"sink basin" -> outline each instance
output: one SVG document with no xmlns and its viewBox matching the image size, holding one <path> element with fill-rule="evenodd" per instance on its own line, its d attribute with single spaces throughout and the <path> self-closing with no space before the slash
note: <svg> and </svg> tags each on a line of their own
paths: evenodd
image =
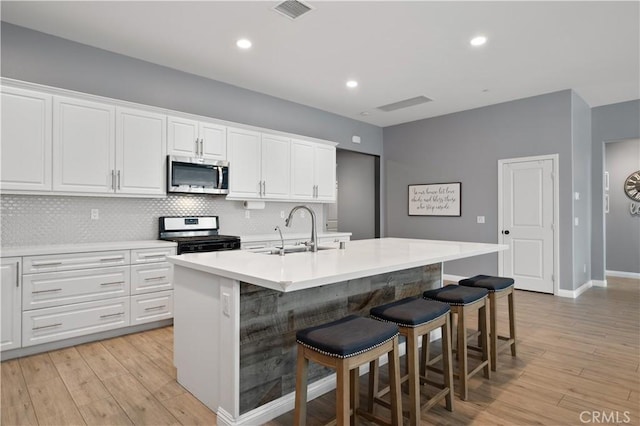
<svg viewBox="0 0 640 426">
<path fill-rule="evenodd" d="M 306 246 L 296 246 L 292 247 L 285 247 L 285 254 L 296 253 L 300 253 L 311 252 L 311 248 Z M 260 252 L 261 254 L 276 255 L 280 254 L 280 248 L 274 248 L 268 251 Z M 318 246 L 318 251 L 335 249 L 335 247 Z"/>
</svg>

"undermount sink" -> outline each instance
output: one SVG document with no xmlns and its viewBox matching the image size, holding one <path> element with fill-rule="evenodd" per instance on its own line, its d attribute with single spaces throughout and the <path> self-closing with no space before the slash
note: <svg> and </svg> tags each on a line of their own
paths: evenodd
<svg viewBox="0 0 640 426">
<path fill-rule="evenodd" d="M 312 252 L 311 247 L 307 246 L 296 246 L 292 247 L 285 247 L 283 254 Z M 259 252 L 262 254 L 276 255 L 280 255 L 280 248 L 273 248 L 268 251 Z M 335 247 L 326 247 L 319 246 L 317 249 L 318 251 L 335 249 Z"/>
</svg>

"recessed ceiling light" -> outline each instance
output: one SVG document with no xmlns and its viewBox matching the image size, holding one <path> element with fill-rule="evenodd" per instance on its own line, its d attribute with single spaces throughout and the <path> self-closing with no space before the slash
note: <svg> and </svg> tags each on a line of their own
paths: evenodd
<svg viewBox="0 0 640 426">
<path fill-rule="evenodd" d="M 480 46 L 485 44 L 487 40 L 488 39 L 484 36 L 476 36 L 470 40 L 470 44 L 473 46 Z"/>
<path fill-rule="evenodd" d="M 346 86 L 350 88 L 354 88 L 358 86 L 358 82 L 354 80 L 350 80 L 346 82 Z"/>
<path fill-rule="evenodd" d="M 239 39 L 236 43 L 237 47 L 241 48 L 242 49 L 248 49 L 252 46 L 252 42 L 250 40 L 246 39 Z"/>
</svg>

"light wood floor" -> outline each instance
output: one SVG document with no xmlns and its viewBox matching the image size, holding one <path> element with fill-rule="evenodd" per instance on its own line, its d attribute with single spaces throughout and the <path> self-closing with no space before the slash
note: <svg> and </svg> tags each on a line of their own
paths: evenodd
<svg viewBox="0 0 640 426">
<path fill-rule="evenodd" d="M 515 292 L 518 334 L 518 357 L 514 359 L 505 352 L 498 358 L 498 371 L 488 380 L 479 375 L 471 379 L 469 401 L 463 402 L 456 397 L 454 413 L 446 411 L 442 404 L 422 414 L 423 424 L 478 425 L 576 425 L 588 420 L 593 424 L 592 412 L 600 417 L 618 415 L 611 423 L 640 424 L 640 280 L 609 278 L 608 288 L 592 288 L 575 300 L 519 291 Z M 211 425 L 216 423 L 215 415 L 175 382 L 176 373 L 172 363 L 172 328 L 169 327 L 4 362 L 1 366 L 1 425 L 114 425 L 125 424 L 148 425 Z M 334 392 L 310 402 L 308 425 L 318 424 L 331 418 L 334 408 Z M 269 426 L 292 425 L 292 413 L 287 413 L 271 422 Z M 501 316 L 506 312 L 505 299 L 499 309 Z M 362 377 L 363 393 L 366 381 Z M 505 317 L 499 323 L 507 324 Z"/>
</svg>

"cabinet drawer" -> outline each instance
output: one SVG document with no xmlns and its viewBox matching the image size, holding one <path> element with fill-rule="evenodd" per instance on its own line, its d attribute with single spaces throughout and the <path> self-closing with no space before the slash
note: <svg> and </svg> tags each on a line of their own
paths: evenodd
<svg viewBox="0 0 640 426">
<path fill-rule="evenodd" d="M 130 257 L 129 249 L 119 251 L 110 251 L 64 254 L 53 255 L 31 256 L 24 257 L 23 274 L 30 274 L 44 272 L 51 272 L 82 269 L 106 267 L 113 266 L 128 265 Z"/>
<path fill-rule="evenodd" d="M 129 296 L 101 301 L 81 303 L 59 307 L 41 309 L 23 312 L 22 342 L 24 347 L 85 335 L 128 326 L 130 317 L 130 309 Z"/>
<path fill-rule="evenodd" d="M 149 263 L 158 262 L 164 262 L 166 257 L 167 256 L 176 255 L 176 247 L 167 247 L 165 248 L 143 249 L 131 250 L 131 264 Z"/>
<path fill-rule="evenodd" d="M 97 300 L 116 297 L 126 296 L 130 295 L 130 277 L 129 266 L 122 267 L 102 268 L 96 269 L 23 275 L 22 302 L 23 310 L 28 310 Z"/>
<path fill-rule="evenodd" d="M 165 290 L 169 290 L 173 288 L 173 265 L 167 262 L 161 262 L 144 265 L 135 265 L 131 266 L 131 295 Z"/>
<path fill-rule="evenodd" d="M 143 295 L 131 296 L 131 325 L 135 325 L 155 321 L 171 318 L 173 317 L 173 290 L 146 294 Z"/>
</svg>

